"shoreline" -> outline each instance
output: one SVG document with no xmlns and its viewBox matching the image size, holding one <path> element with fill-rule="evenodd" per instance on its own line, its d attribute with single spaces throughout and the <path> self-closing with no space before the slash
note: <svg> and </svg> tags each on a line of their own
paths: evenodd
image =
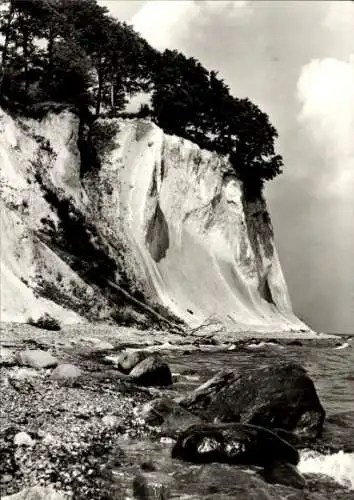
<svg viewBox="0 0 354 500">
<path fill-rule="evenodd" d="M 294 341 L 315 342 L 334 344 L 344 339 L 351 339 L 354 334 L 335 334 L 319 333 L 312 331 L 266 332 L 246 331 L 234 333 L 220 330 L 202 329 L 196 332 L 190 332 L 186 329 L 185 333 L 172 332 L 168 330 L 159 330 L 151 329 L 141 330 L 136 328 L 102 323 L 62 325 L 60 330 L 54 331 L 39 328 L 25 323 L 5 322 L 0 322 L 0 342 L 3 343 L 8 341 L 23 340 L 34 338 L 50 344 L 60 342 L 74 344 L 82 339 L 94 343 L 98 341 L 112 342 L 124 348 L 131 346 L 143 347 L 160 346 L 166 343 L 166 348 L 187 345 L 203 345 L 203 341 L 208 345 L 213 345 L 217 347 L 235 345 L 249 341 L 281 342 L 290 343 Z"/>
</svg>

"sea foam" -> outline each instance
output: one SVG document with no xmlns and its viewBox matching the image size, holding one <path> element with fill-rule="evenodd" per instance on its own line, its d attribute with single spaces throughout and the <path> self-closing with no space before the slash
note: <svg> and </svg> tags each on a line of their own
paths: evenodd
<svg viewBox="0 0 354 500">
<path fill-rule="evenodd" d="M 354 453 L 345 453 L 341 451 L 333 454 L 325 455 L 319 453 L 311 450 L 305 450 L 301 453 L 300 462 L 298 466 L 301 473 L 315 473 L 327 475 L 331 477 L 337 482 L 343 486 L 354 490 Z"/>
</svg>

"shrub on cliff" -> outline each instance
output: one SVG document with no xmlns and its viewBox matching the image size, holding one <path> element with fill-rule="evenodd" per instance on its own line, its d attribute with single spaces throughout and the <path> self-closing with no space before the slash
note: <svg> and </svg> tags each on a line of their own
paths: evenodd
<svg viewBox="0 0 354 500">
<path fill-rule="evenodd" d="M 90 132 L 90 140 L 98 156 L 101 156 L 110 152 L 115 149 L 116 145 L 115 138 L 119 131 L 119 127 L 115 122 L 109 121 L 104 121 L 100 120 L 94 122 L 91 127 Z"/>
</svg>

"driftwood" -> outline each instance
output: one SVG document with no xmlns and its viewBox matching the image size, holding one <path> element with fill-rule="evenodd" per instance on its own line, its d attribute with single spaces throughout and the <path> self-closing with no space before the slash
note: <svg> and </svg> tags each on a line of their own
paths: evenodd
<svg viewBox="0 0 354 500">
<path fill-rule="evenodd" d="M 192 329 L 188 329 L 188 334 L 193 335 L 202 330 L 205 329 L 209 328 L 213 326 L 218 327 L 219 325 L 219 328 L 211 332 L 208 332 L 210 337 L 218 333 L 225 331 L 225 328 L 220 321 L 220 320 L 213 315 L 212 315 L 207 318 L 198 326 Z"/>
</svg>

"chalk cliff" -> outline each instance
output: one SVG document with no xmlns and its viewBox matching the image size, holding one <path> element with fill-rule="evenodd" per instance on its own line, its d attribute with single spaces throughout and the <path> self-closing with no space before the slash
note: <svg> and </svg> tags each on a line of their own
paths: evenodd
<svg viewBox="0 0 354 500">
<path fill-rule="evenodd" d="M 114 296 L 107 288 L 105 278 L 118 284 L 133 296 L 162 311 L 166 308 L 176 317 L 194 328 L 211 318 L 224 324 L 228 330 L 281 331 L 308 329 L 294 316 L 273 239 L 271 223 L 264 200 L 245 201 L 241 186 L 226 159 L 207 151 L 186 140 L 168 135 L 148 120 L 111 120 L 109 125 L 117 130 L 113 145 L 90 166 L 90 154 L 83 155 L 83 133 L 77 117 L 68 111 L 48 115 L 42 120 L 12 118 L 0 110 L 0 151 L 2 200 L 1 218 L 1 320 L 6 321 L 23 321 L 47 312 L 64 322 L 78 322 L 93 319 L 118 318 L 126 313 L 126 308 L 135 309 L 120 295 Z"/>
</svg>

